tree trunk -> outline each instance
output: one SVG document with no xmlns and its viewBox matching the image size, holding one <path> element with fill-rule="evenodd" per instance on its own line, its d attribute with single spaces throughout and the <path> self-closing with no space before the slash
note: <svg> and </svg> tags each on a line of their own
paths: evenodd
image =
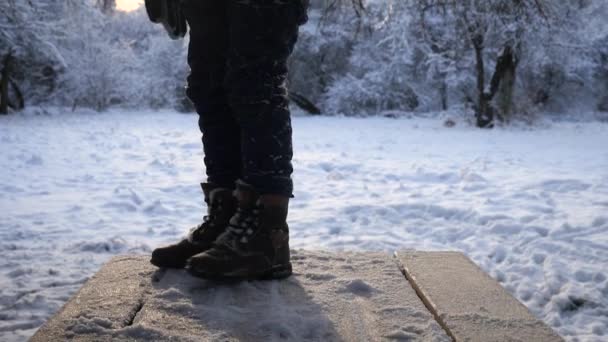
<svg viewBox="0 0 608 342">
<path fill-rule="evenodd" d="M 25 106 L 25 103 L 23 94 L 14 80 L 10 79 L 9 80 L 10 85 L 12 88 L 12 90 L 15 97 L 16 103 L 9 101 L 9 106 L 15 110 L 23 110 Z"/>
<path fill-rule="evenodd" d="M 476 36 L 473 40 L 473 44 L 475 52 L 476 63 L 478 102 L 476 116 L 477 126 L 481 128 L 493 128 L 493 116 L 485 91 L 485 69 L 483 57 L 484 44 L 482 36 Z"/>
<path fill-rule="evenodd" d="M 448 88 L 447 83 L 443 80 L 442 80 L 439 87 L 439 92 L 441 103 L 441 107 L 444 112 L 448 109 Z"/>
<path fill-rule="evenodd" d="M 490 93 L 488 95 L 488 100 L 490 101 L 497 95 L 497 103 L 499 111 L 499 117 L 505 121 L 509 122 L 511 114 L 513 93 L 516 76 L 517 60 L 514 55 L 511 47 L 507 45 L 504 49 L 502 55 L 498 58 L 494 74 L 491 81 Z"/>
<path fill-rule="evenodd" d="M 512 107 L 514 87 L 516 74 L 515 72 L 515 68 L 509 69 L 504 74 L 501 87 L 499 89 L 497 100 L 498 107 L 500 111 L 500 114 L 505 121 L 509 122 L 511 118 Z"/>
<path fill-rule="evenodd" d="M 514 87 L 516 79 L 516 73 L 517 63 L 510 52 L 509 55 L 502 57 L 506 57 L 505 68 L 502 81 L 498 91 L 498 99 L 497 97 L 498 106 L 505 121 L 509 122 L 511 118 L 512 111 L 513 99 Z"/>
<path fill-rule="evenodd" d="M 299 107 L 304 110 L 310 114 L 315 115 L 319 115 L 321 114 L 321 110 L 309 100 L 307 98 L 300 94 L 291 91 L 287 94 L 289 94 L 289 100 L 294 103 Z"/>
<path fill-rule="evenodd" d="M 11 61 L 12 57 L 12 52 L 10 51 L 5 57 L 2 64 L 3 68 L 2 69 L 0 80 L 0 114 L 8 114 L 8 106 L 9 102 L 8 95 L 9 86 L 10 66 Z"/>
</svg>

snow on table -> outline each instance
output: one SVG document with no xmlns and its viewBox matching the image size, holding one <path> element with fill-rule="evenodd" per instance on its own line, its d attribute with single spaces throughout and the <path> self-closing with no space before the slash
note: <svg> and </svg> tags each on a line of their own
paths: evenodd
<svg viewBox="0 0 608 342">
<path fill-rule="evenodd" d="M 282 281 L 225 282 L 207 281 L 192 277 L 182 270 L 160 270 L 150 265 L 146 257 L 117 257 L 108 264 L 54 317 L 33 337 L 32 342 L 69 340 L 90 341 L 110 340 L 115 341 L 280 341 L 378 341 L 383 338 L 408 339 L 446 342 L 451 340 L 435 321 L 400 272 L 389 254 L 378 253 L 333 255 L 325 252 L 296 251 L 293 255 L 295 275 Z"/>
<path fill-rule="evenodd" d="M 449 130 L 438 120 L 323 117 L 294 117 L 294 168 L 295 196 L 290 209 L 291 247 L 389 251 L 407 248 L 462 251 L 567 340 L 596 341 L 608 335 L 608 147 L 608 125 L 597 123 L 557 123 L 539 127 L 498 129 L 486 131 L 460 125 Z M 107 260 L 118 253 L 149 253 L 155 246 L 174 241 L 200 221 L 205 211 L 198 183 L 205 178 L 196 116 L 165 112 L 115 112 L 103 114 L 78 113 L 0 116 L 0 167 L 0 340 L 26 340 Z"/>
<path fill-rule="evenodd" d="M 429 341 L 487 341 L 556 342 L 561 340 L 558 336 L 460 253 L 430 252 L 405 252 L 397 257 L 381 252 L 337 252 L 297 250 L 292 252 L 294 275 L 282 281 L 208 281 L 193 277 L 182 270 L 157 269 L 150 264 L 147 256 L 120 256 L 112 259 L 54 316 L 32 337 L 31 342 L 74 340 L 79 341 L 287 341 L 338 341 L 361 342 L 386 340 Z"/>
</svg>

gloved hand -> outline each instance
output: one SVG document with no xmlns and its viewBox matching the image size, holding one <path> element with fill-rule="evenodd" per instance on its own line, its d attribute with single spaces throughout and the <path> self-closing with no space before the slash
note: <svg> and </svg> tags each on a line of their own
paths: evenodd
<svg viewBox="0 0 608 342">
<path fill-rule="evenodd" d="M 154 23 L 161 23 L 172 39 L 176 39 L 183 38 L 187 32 L 187 25 L 186 20 L 181 8 L 181 0 L 145 0 L 146 9 L 150 20 Z"/>
</svg>

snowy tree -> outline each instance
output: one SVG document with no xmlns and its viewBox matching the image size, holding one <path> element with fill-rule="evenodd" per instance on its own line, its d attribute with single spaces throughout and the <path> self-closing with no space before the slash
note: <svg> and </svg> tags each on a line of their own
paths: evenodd
<svg viewBox="0 0 608 342">
<path fill-rule="evenodd" d="M 60 32 L 55 41 L 62 50 L 67 67 L 60 77 L 59 90 L 53 100 L 57 104 L 74 106 L 85 106 L 100 110 L 107 108 L 111 104 L 119 101 L 121 89 L 117 85 L 121 77 L 121 72 L 126 62 L 125 54 L 129 51 L 124 49 L 118 50 L 110 44 L 110 38 L 103 32 L 108 21 L 91 5 L 85 6 L 80 2 L 70 2 L 66 10 L 56 24 Z"/>
<path fill-rule="evenodd" d="M 410 41 L 402 28 L 410 18 L 403 11 L 397 16 L 393 16 L 401 10 L 400 4 L 394 4 L 390 2 L 383 3 L 371 3 L 366 6 L 365 14 L 359 25 L 360 31 L 358 39 L 352 48 L 352 52 L 348 58 L 347 70 L 342 75 L 337 75 L 327 89 L 325 108 L 330 112 L 350 115 L 382 113 L 395 110 L 414 110 L 420 106 L 421 98 L 411 85 L 413 69 Z"/>
<path fill-rule="evenodd" d="M 494 125 L 494 109 L 490 104 L 498 93 L 501 116 L 508 118 L 511 111 L 516 72 L 520 58 L 523 39 L 536 31 L 539 26 L 546 24 L 548 8 L 552 7 L 547 0 L 524 0 L 520 1 L 500 0 L 483 1 L 475 0 L 454 1 L 448 0 L 409 0 L 410 8 L 415 14 L 413 29 L 418 42 L 428 57 L 433 69 L 438 70 L 438 78 L 444 80 L 448 77 L 461 77 L 458 72 L 463 69 L 458 67 L 464 59 L 473 58 L 475 94 L 466 94 L 468 98 L 474 99 L 478 126 L 483 127 Z M 487 83 L 487 56 L 496 56 L 495 68 L 491 81 Z M 460 79 L 468 84 L 466 77 Z"/>
<path fill-rule="evenodd" d="M 124 101 L 130 106 L 140 106 L 148 108 L 173 108 L 183 112 L 193 112 L 193 107 L 185 94 L 185 85 L 188 72 L 187 57 L 188 40 L 172 40 L 168 38 L 165 31 L 157 25 L 150 25 L 145 9 L 141 8 L 135 12 L 125 13 L 116 13 L 110 22 L 113 35 L 120 38 L 121 46 L 131 51 L 132 56 L 125 72 L 129 77 L 128 88 L 122 90 L 125 95 Z"/>
<path fill-rule="evenodd" d="M 172 42 L 161 29 L 149 23 L 144 9 L 129 13 L 113 12 L 114 1 L 86 0 L 72 0 L 61 2 L 46 0 L 34 2 L 7 0 L 0 3 L 0 55 L 0 73 L 8 75 L 0 85 L 8 84 L 0 89 L 1 98 L 12 101 L 0 101 L 7 106 L 18 107 L 19 94 L 31 104 L 49 104 L 74 107 L 81 106 L 102 110 L 115 105 L 126 107 L 172 107 L 188 110 L 188 103 L 185 99 L 184 83 L 187 70 L 185 54 L 186 44 Z"/>
<path fill-rule="evenodd" d="M 356 12 L 361 10 L 348 0 L 317 0 L 311 2 L 309 13 L 309 23 L 301 27 L 297 45 L 290 61 L 289 87 L 292 92 L 299 94 L 321 107 L 325 101 L 327 89 L 337 75 L 345 73 L 348 66 L 347 61 L 357 40 L 362 18 Z M 352 9 L 357 7 L 357 11 Z"/>
<path fill-rule="evenodd" d="M 576 108 L 587 110 L 608 110 L 608 26 L 603 19 L 608 13 L 608 3 L 585 0 L 552 1 L 548 0 L 311 0 L 310 21 L 300 29 L 300 36 L 290 63 L 289 83 L 292 100 L 305 105 L 312 112 L 339 113 L 347 115 L 384 115 L 399 111 L 431 112 L 450 109 L 476 112 L 478 126 L 491 126 L 496 118 L 508 121 L 513 114 L 522 117 L 538 112 L 566 112 Z M 159 26 L 149 23 L 144 8 L 128 13 L 114 10 L 115 0 L 18 1 L 7 0 L 0 2 L 0 111 L 22 107 L 22 103 L 67 106 L 80 106 L 103 110 L 113 106 L 129 108 L 172 108 L 190 112 L 192 108 L 185 95 L 187 40 L 171 41 Z"/>
<path fill-rule="evenodd" d="M 25 100 L 38 101 L 47 96 L 54 91 L 58 75 L 65 66 L 62 56 L 55 46 L 49 42 L 49 38 L 56 32 L 53 26 L 55 14 L 63 6 L 53 1 L 43 1 L 29 2 L 12 0 L 0 1 L 0 55 L 2 74 L 2 101 L 5 107 L 22 108 Z"/>
</svg>

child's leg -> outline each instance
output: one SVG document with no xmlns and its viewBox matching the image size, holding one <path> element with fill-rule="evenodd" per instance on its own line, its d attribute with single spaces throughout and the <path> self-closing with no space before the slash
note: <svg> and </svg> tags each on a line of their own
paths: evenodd
<svg viewBox="0 0 608 342">
<path fill-rule="evenodd" d="M 228 104 L 223 85 L 225 77 L 229 32 L 225 1 L 191 1 L 185 1 L 184 10 L 190 29 L 190 42 L 188 54 L 188 60 L 191 70 L 188 80 L 187 95 L 194 103 L 199 116 L 199 126 L 203 135 L 202 139 L 204 148 L 206 171 L 208 178 L 207 182 L 226 188 L 234 188 L 234 183 L 241 175 L 241 150 L 240 129 Z"/>
<path fill-rule="evenodd" d="M 286 86 L 287 72 L 287 60 L 292 52 L 298 33 L 298 28 L 306 14 L 301 0 L 269 1 L 253 1 L 231 0 L 227 2 L 229 29 L 228 58 L 225 83 L 229 103 L 241 129 L 241 149 L 243 169 L 242 179 L 254 187 L 261 194 L 276 194 L 291 197 L 293 188 L 291 177 L 292 171 L 292 131 Z"/>
</svg>

